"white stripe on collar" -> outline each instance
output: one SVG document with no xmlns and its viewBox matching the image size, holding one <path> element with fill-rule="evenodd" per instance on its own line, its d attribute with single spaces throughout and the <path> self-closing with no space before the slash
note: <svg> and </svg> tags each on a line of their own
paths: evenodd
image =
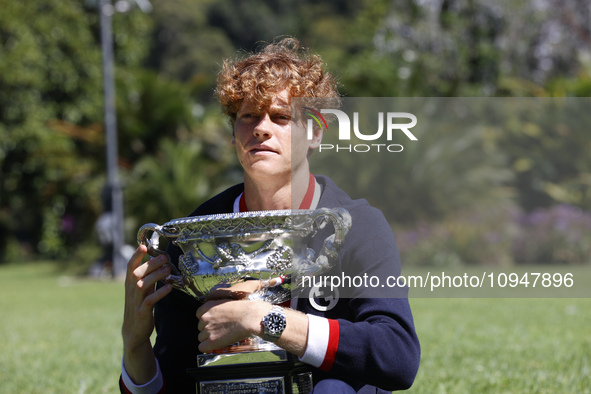
<svg viewBox="0 0 591 394">
<path fill-rule="evenodd" d="M 241 198 L 243 194 L 243 191 L 235 200 L 233 206 L 233 213 L 240 213 L 239 204 Z"/>
<path fill-rule="evenodd" d="M 308 209 L 314 210 L 317 208 L 322 192 L 321 188 L 316 179 L 317 178 L 314 178 L 315 184 L 314 196 L 313 197 L 310 208 Z"/>
</svg>

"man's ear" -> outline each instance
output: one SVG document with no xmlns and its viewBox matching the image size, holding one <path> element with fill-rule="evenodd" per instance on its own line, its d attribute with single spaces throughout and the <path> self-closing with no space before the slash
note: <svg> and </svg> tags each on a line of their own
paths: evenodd
<svg viewBox="0 0 591 394">
<path fill-rule="evenodd" d="M 309 149 L 313 150 L 317 149 L 320 145 L 322 141 L 323 134 L 323 130 L 322 129 L 318 127 L 314 127 L 313 131 L 313 135 L 311 140 L 309 140 Z"/>
</svg>

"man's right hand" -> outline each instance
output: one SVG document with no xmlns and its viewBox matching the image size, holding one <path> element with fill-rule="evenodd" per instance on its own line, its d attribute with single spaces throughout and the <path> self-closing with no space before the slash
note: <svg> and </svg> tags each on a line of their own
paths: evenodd
<svg viewBox="0 0 591 394">
<path fill-rule="evenodd" d="M 164 255 L 141 263 L 147 252 L 146 245 L 140 245 L 128 263 L 125 284 L 125 304 L 122 331 L 124 350 L 124 366 L 129 376 L 137 385 L 150 381 L 156 373 L 156 365 L 150 341 L 150 337 L 154 329 L 153 309 L 155 304 L 172 291 L 172 287 L 169 283 L 155 291 L 155 285 L 158 281 L 164 279 L 170 272 L 170 268 L 164 265 L 168 258 Z"/>
</svg>

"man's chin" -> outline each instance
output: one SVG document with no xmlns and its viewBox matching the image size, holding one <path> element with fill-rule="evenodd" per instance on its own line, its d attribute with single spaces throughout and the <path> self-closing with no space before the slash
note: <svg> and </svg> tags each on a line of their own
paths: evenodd
<svg viewBox="0 0 591 394">
<path fill-rule="evenodd" d="M 254 179 L 274 179 L 284 177 L 288 180 L 291 175 L 291 168 L 283 169 L 275 163 L 268 161 L 264 161 L 260 160 L 256 162 L 251 164 L 248 168 L 244 167 L 245 171 Z"/>
</svg>

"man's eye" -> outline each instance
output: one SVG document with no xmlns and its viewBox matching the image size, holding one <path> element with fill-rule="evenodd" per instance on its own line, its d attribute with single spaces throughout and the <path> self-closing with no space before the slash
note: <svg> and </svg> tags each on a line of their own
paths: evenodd
<svg viewBox="0 0 591 394">
<path fill-rule="evenodd" d="M 251 121 L 256 119 L 257 115 L 253 113 L 245 113 L 240 116 L 240 118 L 241 120 L 246 121 Z"/>
</svg>

